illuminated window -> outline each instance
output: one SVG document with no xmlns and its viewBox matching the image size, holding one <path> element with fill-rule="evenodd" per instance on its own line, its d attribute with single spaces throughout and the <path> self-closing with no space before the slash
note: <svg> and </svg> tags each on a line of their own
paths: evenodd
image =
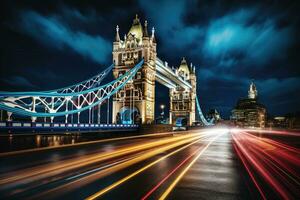
<svg viewBox="0 0 300 200">
<path fill-rule="evenodd" d="M 137 79 L 141 79 L 141 72 L 137 72 Z"/>
</svg>

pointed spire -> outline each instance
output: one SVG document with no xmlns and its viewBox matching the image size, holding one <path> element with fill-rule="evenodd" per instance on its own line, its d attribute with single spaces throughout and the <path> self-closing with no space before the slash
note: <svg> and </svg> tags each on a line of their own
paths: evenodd
<svg viewBox="0 0 300 200">
<path fill-rule="evenodd" d="M 125 33 L 124 36 L 124 41 L 126 41 L 127 37 Z"/>
<path fill-rule="evenodd" d="M 143 32 L 143 37 L 148 37 L 148 26 L 147 28 L 148 25 L 147 20 L 145 20 Z"/>
<path fill-rule="evenodd" d="M 133 19 L 133 24 L 139 24 L 140 22 L 139 17 L 138 19 L 138 14 L 136 14 L 135 17 L 134 21 Z"/>
<path fill-rule="evenodd" d="M 195 65 L 193 68 L 193 72 L 195 73 Z"/>
<path fill-rule="evenodd" d="M 152 37 L 151 35 L 152 41 L 156 43 L 155 37 L 154 32 L 155 34 L 155 30 L 153 26 L 152 29 Z"/>
<path fill-rule="evenodd" d="M 182 59 L 181 64 L 187 63 L 186 62 L 185 57 L 182 57 Z"/>
<path fill-rule="evenodd" d="M 119 31 L 119 27 L 117 24 L 116 29 L 116 34 L 115 41 L 118 42 L 120 41 Z"/>
</svg>

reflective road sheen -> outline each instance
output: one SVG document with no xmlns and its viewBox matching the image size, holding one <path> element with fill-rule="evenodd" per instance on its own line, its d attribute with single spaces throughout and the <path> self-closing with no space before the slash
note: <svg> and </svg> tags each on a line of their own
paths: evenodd
<svg viewBox="0 0 300 200">
<path fill-rule="evenodd" d="M 54 148 L 45 148 L 29 150 L 23 150 L 11 153 L 1 153 L 0 180 L 0 199 L 248 199 L 289 197 L 293 198 L 297 196 L 299 180 L 299 150 L 297 142 L 290 146 L 285 143 L 281 143 L 281 139 L 272 140 L 269 136 L 276 133 L 267 133 L 265 138 L 263 130 L 259 134 L 255 131 L 223 128 L 211 128 L 174 133 L 164 133 L 140 136 L 132 136 L 88 142 Z M 274 173 L 274 169 L 278 176 L 271 182 L 263 175 Z M 279 160 L 284 158 L 293 159 L 291 164 L 286 161 L 284 165 Z M 292 141 L 299 140 L 299 134 L 294 133 Z M 269 150 L 269 154 L 259 149 L 263 146 Z M 275 159 L 274 154 L 278 151 L 280 156 Z M 267 157 L 272 164 L 265 165 Z M 288 190 L 282 185 L 294 186 Z M 257 139 L 264 142 L 257 145 Z M 278 145 L 273 153 L 273 145 Z M 273 183 L 280 185 L 274 189 Z"/>
</svg>

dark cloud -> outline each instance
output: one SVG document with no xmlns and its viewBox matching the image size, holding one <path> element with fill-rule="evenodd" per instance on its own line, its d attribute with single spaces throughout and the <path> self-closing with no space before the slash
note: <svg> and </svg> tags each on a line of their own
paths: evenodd
<svg viewBox="0 0 300 200">
<path fill-rule="evenodd" d="M 213 1 L 196 1 L 172 0 L 150 1 L 146 0 L 130 1 L 119 0 L 107 2 L 60 1 L 56 3 L 49 1 L 38 2 L 34 1 L 20 1 L 16 2 L 8 1 L 3 5 L 5 9 L 1 31 L 3 43 L 7 47 L 1 58 L 1 72 L 0 77 L 2 90 L 10 90 L 14 81 L 19 90 L 31 88 L 35 90 L 37 85 L 42 89 L 49 89 L 71 84 L 88 77 L 102 70 L 111 63 L 111 50 L 116 24 L 120 26 L 121 37 L 129 30 L 133 17 L 138 13 L 142 19 L 147 19 L 150 27 L 154 26 L 158 45 L 158 56 L 163 60 L 168 61 L 170 66 L 179 66 L 181 57 L 185 56 L 188 61 L 196 65 L 198 86 L 198 94 L 204 111 L 214 107 L 227 117 L 238 98 L 246 96 L 250 81 L 254 79 L 257 85 L 260 99 L 267 107 L 270 114 L 280 114 L 300 110 L 299 102 L 300 98 L 299 87 L 300 72 L 299 68 L 300 62 L 299 54 L 300 50 L 299 33 L 299 3 L 295 1 L 248 1 L 229 0 Z M 158 104 L 162 103 L 167 104 L 168 97 L 158 99 Z M 43 72 L 48 76 L 47 80 L 42 80 Z M 161 87 L 156 87 L 161 91 Z"/>
<path fill-rule="evenodd" d="M 6 83 L 11 86 L 15 86 L 19 88 L 34 89 L 39 89 L 39 87 L 38 86 L 34 84 L 30 81 L 24 77 L 20 76 L 12 76 L 10 77 L 6 79 L 4 79 L 0 80 Z"/>
<path fill-rule="evenodd" d="M 70 29 L 67 25 L 63 24 L 54 16 L 45 17 L 33 11 L 26 11 L 21 14 L 21 26 L 23 31 L 38 40 L 42 43 L 48 46 L 56 48 L 62 50 L 67 47 L 73 50 L 83 56 L 86 56 L 98 63 L 102 63 L 109 59 L 108 55 L 110 55 L 111 49 L 111 43 L 99 35 L 95 36 L 90 35 L 83 32 L 75 32 Z M 76 17 L 76 18 L 85 19 L 78 11 L 67 11 Z"/>
</svg>

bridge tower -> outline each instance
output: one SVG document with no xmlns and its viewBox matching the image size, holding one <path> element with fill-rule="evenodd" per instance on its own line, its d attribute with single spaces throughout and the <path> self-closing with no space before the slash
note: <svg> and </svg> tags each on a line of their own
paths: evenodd
<svg viewBox="0 0 300 200">
<path fill-rule="evenodd" d="M 124 88 L 120 90 L 114 95 L 113 102 L 113 114 L 112 112 L 113 123 L 121 123 L 126 124 L 137 123 L 148 124 L 153 123 L 155 115 L 154 109 L 155 103 L 155 73 L 156 69 L 155 65 L 156 57 L 156 43 L 154 33 L 154 28 L 152 28 L 152 34 L 148 35 L 148 26 L 146 20 L 143 27 L 140 21 L 137 14 L 128 33 L 125 35 L 123 40 L 120 39 L 119 28 L 117 25 L 115 41 L 113 43 L 113 59 L 114 67 L 113 71 L 114 79 L 125 73 L 135 66 L 141 59 L 144 59 L 144 63 L 141 69 L 137 73 L 131 82 L 127 83 Z"/>
<path fill-rule="evenodd" d="M 181 117 L 187 119 L 187 124 L 190 125 L 195 121 L 196 99 L 196 79 L 195 68 L 196 67 L 191 64 L 189 68 L 188 65 L 185 59 L 186 58 L 183 58 L 179 67 L 176 71 L 175 71 L 177 75 L 186 81 L 190 82 L 190 83 L 192 87 L 191 89 L 181 87 L 171 88 L 169 93 L 170 97 L 170 124 L 174 124 L 177 118 Z"/>
</svg>

